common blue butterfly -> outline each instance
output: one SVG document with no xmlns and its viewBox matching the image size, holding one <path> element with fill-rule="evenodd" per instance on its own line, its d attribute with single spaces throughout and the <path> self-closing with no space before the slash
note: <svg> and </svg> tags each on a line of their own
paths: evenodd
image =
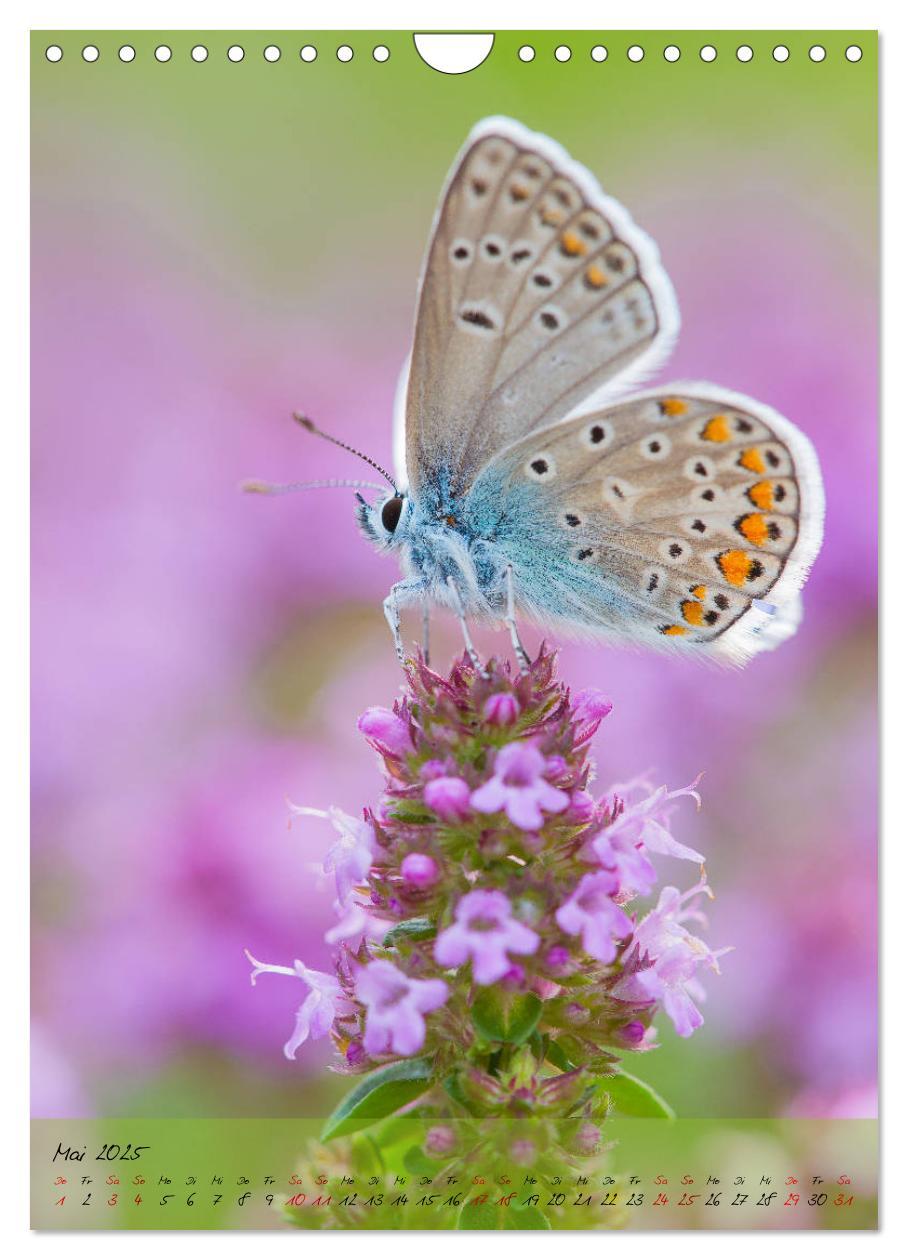
<svg viewBox="0 0 908 1260">
<path fill-rule="evenodd" d="M 506 118 L 492 117 L 477 124 L 456 160 L 441 198 L 422 275 L 413 349 L 398 390 L 394 444 L 408 481 L 371 504 L 358 494 L 359 528 L 380 550 L 398 552 L 405 577 L 392 588 L 384 608 L 402 659 L 399 608 L 411 604 L 447 606 L 459 616 L 470 655 L 469 618 L 507 624 L 521 664 L 527 659 L 517 634 L 515 612 L 542 626 L 614 641 L 679 650 L 740 664 L 794 632 L 800 616 L 799 591 L 821 544 L 823 488 L 814 449 L 800 430 L 766 405 L 709 383 L 680 383 L 623 397 L 619 395 L 666 359 L 680 327 L 676 299 L 654 243 L 559 144 Z"/>
</svg>

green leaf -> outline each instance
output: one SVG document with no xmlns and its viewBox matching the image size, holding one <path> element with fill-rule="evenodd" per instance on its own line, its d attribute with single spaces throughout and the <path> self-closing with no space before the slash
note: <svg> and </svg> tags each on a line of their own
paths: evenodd
<svg viewBox="0 0 908 1260">
<path fill-rule="evenodd" d="M 384 947 L 390 947 L 406 941 L 419 941 L 432 937 L 435 932 L 435 924 L 427 918 L 414 918 L 399 923 L 389 930 L 382 942 Z"/>
<path fill-rule="evenodd" d="M 481 1036 L 487 1040 L 519 1045 L 529 1038 L 539 1021 L 544 1006 L 536 994 L 523 994 L 504 991 L 489 986 L 480 989 L 471 1009 L 473 1024 Z"/>
<path fill-rule="evenodd" d="M 426 808 L 420 801 L 400 800 L 395 805 L 391 812 L 391 816 L 400 822 L 413 824 L 431 822 L 435 816 L 430 812 Z"/>
<path fill-rule="evenodd" d="M 431 1064 L 429 1059 L 409 1059 L 390 1064 L 367 1075 L 344 1097 L 327 1120 L 321 1134 L 322 1141 L 359 1130 L 389 1115 L 417 1098 L 427 1090 L 431 1074 Z"/>
<path fill-rule="evenodd" d="M 549 1061 L 559 1068 L 564 1072 L 572 1070 L 573 1065 L 561 1046 L 556 1040 L 552 1039 L 547 1046 L 546 1055 Z"/>
<path fill-rule="evenodd" d="M 615 1111 L 622 1115 L 639 1118 L 648 1118 L 675 1119 L 675 1113 L 668 1103 L 650 1086 L 629 1073 L 620 1071 L 602 1079 L 600 1089 L 609 1095 Z"/>
</svg>

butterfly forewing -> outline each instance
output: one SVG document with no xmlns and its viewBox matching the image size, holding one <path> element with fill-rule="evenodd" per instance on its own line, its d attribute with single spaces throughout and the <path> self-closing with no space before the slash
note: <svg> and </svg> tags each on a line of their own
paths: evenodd
<svg viewBox="0 0 908 1260">
<path fill-rule="evenodd" d="M 812 446 L 793 426 L 760 403 L 708 387 L 675 386 L 669 392 L 653 393 L 544 429 L 511 446 L 482 475 L 503 480 L 505 499 L 530 499 L 540 541 L 548 539 L 558 580 L 576 591 L 589 628 L 654 643 L 683 643 L 743 660 L 760 646 L 757 637 L 796 595 L 818 550 L 822 525 L 822 490 Z M 526 603 L 535 606 L 538 576 L 530 580 Z"/>
<path fill-rule="evenodd" d="M 444 473 L 454 494 L 467 490 L 478 470 L 497 450 L 534 429 L 557 420 L 620 372 L 668 350 L 676 327 L 676 306 L 654 245 L 630 220 L 624 210 L 602 194 L 592 177 L 552 142 L 507 120 L 490 119 L 476 128 L 454 168 L 444 193 L 424 270 L 406 403 L 407 468 L 413 486 Z"/>
</svg>

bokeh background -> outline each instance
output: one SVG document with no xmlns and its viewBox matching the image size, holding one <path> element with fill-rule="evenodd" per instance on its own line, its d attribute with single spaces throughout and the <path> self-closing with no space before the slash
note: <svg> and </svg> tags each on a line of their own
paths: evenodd
<svg viewBox="0 0 908 1260">
<path fill-rule="evenodd" d="M 487 62 L 469 74 L 445 77 L 420 62 L 408 33 L 66 32 L 33 35 L 33 462 L 34 1114 L 270 1116 L 324 1114 L 340 1091 L 321 1042 L 289 1064 L 280 1053 L 303 987 L 269 976 L 251 990 L 244 946 L 264 960 L 326 966 L 331 897 L 314 873 L 331 837 L 318 819 L 288 825 L 285 799 L 356 812 L 379 791 L 379 771 L 354 730 L 359 710 L 394 699 L 400 679 L 379 604 L 396 572 L 356 535 L 350 492 L 320 492 L 272 501 L 241 496 L 240 479 L 363 475 L 356 460 L 302 434 L 287 418 L 295 406 L 387 463 L 394 387 L 410 336 L 418 269 L 441 180 L 471 124 L 489 112 L 507 112 L 563 142 L 657 239 L 680 298 L 684 331 L 662 379 L 708 378 L 765 400 L 801 425 L 817 445 L 829 495 L 826 542 L 806 591 L 806 619 L 797 639 L 739 673 L 601 648 L 565 646 L 562 672 L 571 685 L 604 687 L 616 703 L 596 742 L 601 781 L 623 781 L 644 770 L 676 787 L 703 771 L 704 811 L 678 814 L 678 836 L 706 853 L 715 891 L 709 940 L 735 947 L 710 985 L 706 1027 L 687 1043 L 671 1036 L 637 1068 L 687 1116 L 869 1116 L 875 1114 L 877 173 L 875 37 L 868 32 L 501 33 Z M 454 627 L 440 614 L 435 633 L 439 661 L 456 649 Z M 52 41 L 65 50 L 58 65 L 43 56 Z M 749 65 L 734 58 L 741 42 L 755 49 Z M 669 42 L 683 52 L 675 65 L 660 55 Z M 706 41 L 719 53 L 710 65 L 697 56 Z M 137 49 L 130 65 L 116 58 L 122 43 Z M 604 64 L 589 59 L 594 43 L 609 48 Z M 636 42 L 647 52 L 637 65 L 624 52 Z M 206 63 L 190 60 L 195 43 L 209 47 Z M 538 50 L 527 65 L 516 54 L 525 42 Z"/>
</svg>

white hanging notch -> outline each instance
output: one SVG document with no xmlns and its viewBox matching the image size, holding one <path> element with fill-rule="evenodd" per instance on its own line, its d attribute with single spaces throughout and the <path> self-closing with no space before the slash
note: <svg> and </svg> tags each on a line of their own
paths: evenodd
<svg viewBox="0 0 908 1260">
<path fill-rule="evenodd" d="M 494 34 L 415 33 L 413 38 L 416 49 L 423 61 L 433 69 L 446 74 L 463 74 L 476 68 L 486 60 L 494 44 Z"/>
</svg>

